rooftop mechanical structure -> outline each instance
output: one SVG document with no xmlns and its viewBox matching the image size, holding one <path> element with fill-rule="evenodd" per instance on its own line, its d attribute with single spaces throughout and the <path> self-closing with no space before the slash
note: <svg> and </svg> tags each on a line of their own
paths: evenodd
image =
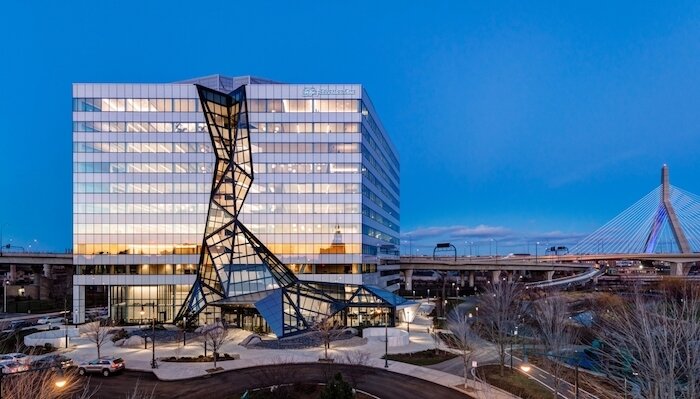
<svg viewBox="0 0 700 399">
<path fill-rule="evenodd" d="M 299 280 L 263 243 L 242 224 L 238 217 L 254 178 L 245 84 L 227 94 L 197 84 L 201 105 L 216 157 L 207 219 L 196 280 L 175 320 L 194 320 L 206 313 L 205 322 L 220 316 L 222 308 L 252 304 L 279 338 L 304 331 L 329 318 L 343 319 L 356 314 L 358 309 L 383 309 L 388 314 L 400 307 L 413 305 L 406 299 L 374 286 L 331 283 Z"/>
</svg>

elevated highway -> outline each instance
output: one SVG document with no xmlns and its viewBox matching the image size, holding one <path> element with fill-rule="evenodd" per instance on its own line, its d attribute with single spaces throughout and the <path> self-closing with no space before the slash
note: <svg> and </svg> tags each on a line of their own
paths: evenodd
<svg viewBox="0 0 700 399">
<path fill-rule="evenodd" d="M 18 252 L 0 252 L 0 266 L 9 265 L 73 265 L 73 257 L 72 253 L 40 253 Z"/>
<path fill-rule="evenodd" d="M 65 267 L 73 266 L 73 255 L 70 253 L 41 253 L 19 252 L 0 252 L 0 273 L 6 273 L 6 277 L 9 281 L 13 282 L 17 280 L 17 271 L 18 267 L 22 270 L 26 270 L 30 268 L 41 267 L 43 270 L 43 275 L 48 278 L 52 278 L 55 274 L 55 266 L 63 266 L 58 269 L 65 271 Z M 70 279 L 71 275 L 66 277 Z M 71 269 L 67 269 L 72 273 Z"/>
<path fill-rule="evenodd" d="M 563 262 L 548 258 L 523 256 L 519 257 L 449 257 L 434 258 L 423 256 L 400 256 L 400 270 L 403 275 L 406 285 L 406 289 L 412 289 L 413 270 L 460 271 L 460 285 L 465 286 L 465 277 L 468 278 L 469 288 L 474 286 L 476 272 L 491 272 L 491 281 L 499 282 L 501 278 L 501 273 L 506 272 L 509 280 L 515 275 L 522 274 L 526 272 L 540 272 L 545 274 L 547 280 L 552 280 L 555 272 L 578 273 L 585 272 L 595 266 L 595 261 L 591 260 L 584 262 L 577 261 Z"/>
</svg>

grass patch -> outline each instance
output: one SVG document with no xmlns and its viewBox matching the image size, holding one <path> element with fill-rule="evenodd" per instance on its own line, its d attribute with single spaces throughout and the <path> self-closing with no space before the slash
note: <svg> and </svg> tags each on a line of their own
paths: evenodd
<svg viewBox="0 0 700 399">
<path fill-rule="evenodd" d="M 490 384 L 525 399 L 540 399 L 553 397 L 553 392 L 536 381 L 526 376 L 519 372 L 506 368 L 503 378 L 500 375 L 500 367 L 497 365 L 482 366 L 477 368 L 477 375 Z"/>
<path fill-rule="evenodd" d="M 423 366 L 437 364 L 454 358 L 458 356 L 452 353 L 442 351 L 428 350 L 418 352 L 399 354 L 389 354 L 388 357 L 389 360 L 401 362 L 416 365 Z"/>
</svg>

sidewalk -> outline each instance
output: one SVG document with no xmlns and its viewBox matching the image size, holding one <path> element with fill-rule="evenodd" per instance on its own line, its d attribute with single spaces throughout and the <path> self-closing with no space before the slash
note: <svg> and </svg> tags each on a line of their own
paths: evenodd
<svg viewBox="0 0 700 399">
<path fill-rule="evenodd" d="M 333 345 L 327 353 L 342 365 L 349 351 L 365 353 L 368 359 L 365 365 L 425 380 L 463 392 L 480 399 L 513 399 L 515 396 L 499 391 L 487 384 L 470 379 L 468 391 L 463 390 L 464 382 L 462 377 L 437 370 L 398 362 L 390 360 L 388 369 L 383 368 L 385 361 L 381 359 L 385 351 L 385 343 L 379 339 L 369 339 L 366 343 L 353 346 Z M 239 360 L 217 362 L 217 367 L 222 368 L 217 373 L 246 368 L 267 365 L 298 363 L 318 363 L 319 358 L 326 356 L 322 347 L 299 349 L 263 349 L 243 347 L 237 344 L 244 340 L 251 332 L 231 328 L 231 342 L 225 344 L 219 353 L 240 354 Z M 212 374 L 206 371 L 214 368 L 213 362 L 201 363 L 181 363 L 158 361 L 158 368 L 151 369 L 152 349 L 150 342 L 147 349 L 141 348 L 126 348 L 114 346 L 110 339 L 101 348 L 101 356 L 118 356 L 124 358 L 127 369 L 154 373 L 157 378 L 164 381 L 175 381 L 201 377 Z M 415 352 L 435 348 L 435 342 L 427 332 L 427 326 L 423 326 L 430 320 L 417 320 L 411 324 L 410 343 L 403 347 L 388 347 L 390 354 Z M 187 346 L 183 346 L 181 342 L 162 344 L 156 342 L 155 353 L 156 358 L 175 356 L 197 356 L 205 354 L 200 342 L 188 339 Z M 82 337 L 71 341 L 75 346 L 63 352 L 78 362 L 93 360 L 97 355 L 95 344 Z"/>
</svg>

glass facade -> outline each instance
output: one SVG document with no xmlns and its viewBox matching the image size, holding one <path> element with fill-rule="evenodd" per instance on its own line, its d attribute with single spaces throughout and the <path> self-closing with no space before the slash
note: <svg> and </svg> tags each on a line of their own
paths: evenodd
<svg viewBox="0 0 700 399">
<path fill-rule="evenodd" d="M 73 148 L 74 260 L 80 274 L 131 278 L 126 285 L 147 286 L 137 280 L 144 274 L 163 276 L 158 285 L 178 286 L 185 280 L 166 280 L 188 277 L 187 284 L 196 284 L 188 265 L 199 265 L 215 167 L 214 151 L 195 83 L 228 93 L 245 84 L 249 136 L 255 179 L 240 210 L 240 220 L 280 261 L 305 278 L 324 280 L 324 275 L 356 275 L 352 282 L 386 283 L 376 271 L 380 254 L 397 254 L 399 230 L 399 164 L 396 152 L 380 124 L 369 98 L 360 85 L 295 85 L 279 84 L 251 77 L 229 78 L 216 75 L 173 84 L 75 84 L 73 90 Z M 74 305 L 79 312 L 85 307 L 79 286 L 74 293 Z M 136 304 L 122 318 L 132 320 L 140 317 Z M 112 305 L 124 302 L 114 296 Z M 121 279 L 113 285 L 123 286 Z"/>
</svg>

